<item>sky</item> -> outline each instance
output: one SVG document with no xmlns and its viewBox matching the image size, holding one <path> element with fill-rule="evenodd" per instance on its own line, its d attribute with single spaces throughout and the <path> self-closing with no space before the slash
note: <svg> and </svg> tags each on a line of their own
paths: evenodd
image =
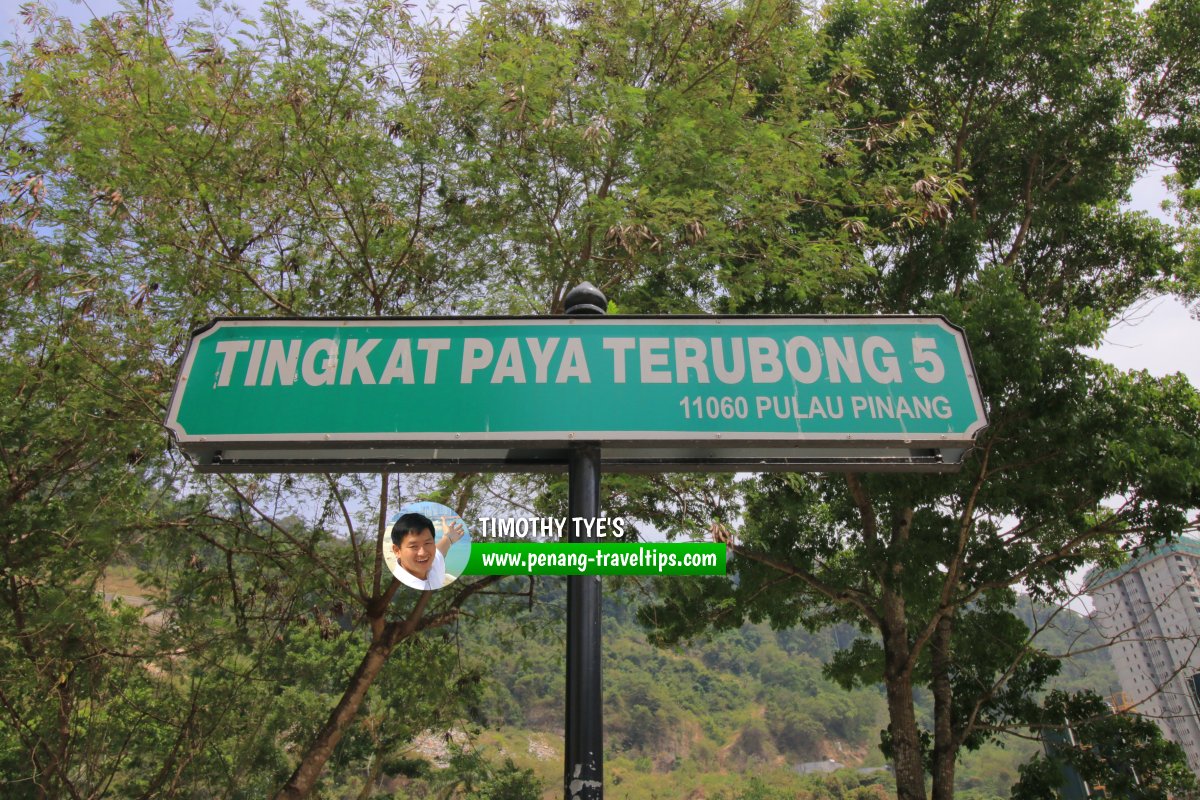
<svg viewBox="0 0 1200 800">
<path fill-rule="evenodd" d="M 1173 298 L 1151 298 L 1128 313 L 1125 320 L 1110 328 L 1106 335 L 1104 344 L 1096 351 L 1100 357 L 1122 369 L 1145 369 L 1157 377 L 1182 371 L 1194 386 L 1200 387 L 1200 322 L 1190 316 L 1187 308 Z"/>
<path fill-rule="evenodd" d="M 1157 376 L 1180 372 L 1186 375 L 1193 386 L 1200 387 L 1200 322 L 1190 316 L 1187 308 L 1173 298 L 1150 298 L 1129 311 L 1124 320 L 1107 331 L 1104 345 L 1096 352 L 1100 357 L 1122 369 L 1144 369 Z M 1144 176 L 1133 187 L 1130 209 L 1144 211 L 1162 219 L 1167 219 L 1161 204 L 1169 197 L 1163 181 L 1166 171 L 1160 170 Z"/>
</svg>

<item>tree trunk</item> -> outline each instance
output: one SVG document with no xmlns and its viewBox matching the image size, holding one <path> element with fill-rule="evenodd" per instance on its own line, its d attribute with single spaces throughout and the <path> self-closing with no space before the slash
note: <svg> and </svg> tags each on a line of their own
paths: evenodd
<svg viewBox="0 0 1200 800">
<path fill-rule="evenodd" d="M 346 730 L 353 720 L 365 696 L 396 644 L 412 635 L 428 601 L 429 593 L 425 591 L 405 621 L 393 621 L 384 626 L 382 634 L 373 640 L 355 673 L 349 681 L 342 697 L 325 724 L 307 750 L 287 782 L 275 796 L 275 800 L 299 800 L 307 796 L 316 784 L 325 765 Z"/>
<path fill-rule="evenodd" d="M 375 786 L 382 771 L 385 755 L 385 751 L 381 749 L 373 753 L 372 758 L 364 784 L 358 796 L 358 800 L 368 800 L 374 792 Z"/>
<path fill-rule="evenodd" d="M 932 800 L 953 800 L 955 772 L 956 747 L 952 713 L 953 693 L 950 680 L 952 621 L 948 616 L 944 616 L 938 622 L 931 639 L 932 683 L 935 728 L 932 773 Z"/>
<path fill-rule="evenodd" d="M 882 597 L 883 627 L 884 672 L 898 800 L 926 800 L 925 776 L 922 757 L 921 741 L 914 706 L 912 672 L 909 662 L 910 651 L 903 598 L 893 591 L 885 589 Z"/>
</svg>

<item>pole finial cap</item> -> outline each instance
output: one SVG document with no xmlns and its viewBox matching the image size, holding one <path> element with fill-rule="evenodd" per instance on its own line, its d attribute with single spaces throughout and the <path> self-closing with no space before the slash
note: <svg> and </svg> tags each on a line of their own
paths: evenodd
<svg viewBox="0 0 1200 800">
<path fill-rule="evenodd" d="M 607 299 L 604 294 L 591 283 L 585 281 L 571 289 L 564 298 L 564 313 L 568 315 L 604 315 L 607 311 Z"/>
</svg>

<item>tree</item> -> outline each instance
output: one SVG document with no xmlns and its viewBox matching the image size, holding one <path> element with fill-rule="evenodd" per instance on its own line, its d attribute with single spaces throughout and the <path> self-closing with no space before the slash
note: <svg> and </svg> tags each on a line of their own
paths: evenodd
<svg viewBox="0 0 1200 800">
<path fill-rule="evenodd" d="M 826 30 L 842 60 L 856 59 L 873 78 L 850 93 L 855 101 L 894 110 L 922 107 L 945 167 L 924 184 L 962 175 L 966 192 L 941 210 L 941 224 L 897 229 L 869 253 L 876 272 L 843 295 L 844 306 L 862 312 L 941 313 L 967 330 L 990 423 L 961 472 L 950 475 L 769 476 L 747 482 L 744 508 L 719 496 L 695 504 L 674 529 L 700 530 L 705 516 L 737 526 L 733 580 L 659 587 L 667 597 L 643 616 L 666 641 L 695 634 L 709 623 L 721 627 L 764 618 L 779 626 L 853 621 L 870 635 L 837 657 L 830 670 L 847 684 L 883 680 L 892 721 L 883 741 L 894 758 L 900 798 L 925 798 L 927 773 L 936 799 L 952 796 L 956 754 L 1030 718 L 1030 697 L 1057 668 L 1034 649 L 1012 612 L 1017 584 L 1043 600 L 1063 595 L 1068 575 L 1091 561 L 1112 564 L 1129 545 L 1168 539 L 1194 528 L 1200 478 L 1195 468 L 1200 402 L 1185 378 L 1119 373 L 1083 353 L 1131 303 L 1149 293 L 1175 290 L 1194 297 L 1196 271 L 1178 246 L 1190 235 L 1118 207 L 1152 152 L 1180 157 L 1180 180 L 1189 180 L 1182 147 L 1171 149 L 1161 127 L 1190 126 L 1182 97 L 1195 98 L 1194 80 L 1179 35 L 1157 10 L 1140 16 L 1121 3 L 1000 3 L 832 4 L 825 9 Z M 729 299 L 727 311 L 818 311 L 828 304 L 794 296 L 782 284 L 753 297 Z M 936 703 L 933 725 L 924 731 L 913 712 L 913 689 L 928 686 Z M 664 525 L 679 508 L 645 492 L 634 500 Z"/>
<path fill-rule="evenodd" d="M 92 796 L 111 787 L 151 792 L 169 785 L 170 771 L 149 766 L 162 749 L 187 749 L 196 710 L 146 672 L 162 665 L 163 655 L 135 608 L 110 605 L 100 593 L 102 576 L 145 531 L 159 529 L 164 492 L 148 478 L 150 454 L 160 445 L 153 421 L 130 410 L 125 398 L 154 384 L 153 371 L 143 368 L 154 346 L 154 323 L 131 311 L 129 298 L 102 274 L 84 275 L 18 220 L 30 217 L 52 189 L 39 174 L 9 175 L 9 199 L 0 210 L 2 360 L 0 386 L 6 399 L 0 412 L 0 597 L 0 720 L 0 769 L 6 777 L 25 771 L 25 780 L 11 785 L 14 796 Z M 0 140 L 18 163 L 28 147 L 22 138 L 20 115 L 8 107 L 0 113 Z M 126 781 L 120 768 L 137 759 L 147 764 L 136 781 Z"/>
<path fill-rule="evenodd" d="M 1072 695 L 1053 691 L 1045 700 L 1039 722 L 1044 733 L 1057 732 L 1057 744 L 1021 767 L 1021 778 L 1013 788 L 1013 800 L 1056 797 L 1064 781 L 1065 769 L 1070 768 L 1092 787 L 1104 786 L 1104 796 L 1127 798 L 1131 800 L 1162 800 L 1195 789 L 1196 782 L 1180 745 L 1165 739 L 1156 724 L 1136 714 L 1114 713 L 1099 695 L 1088 691 Z"/>
<path fill-rule="evenodd" d="M 117 786 L 124 795 L 262 795 L 296 772 L 293 791 L 306 793 L 352 723 L 370 723 L 368 690 L 399 643 L 454 619 L 461 602 L 493 580 L 465 581 L 455 592 L 390 608 L 397 586 L 381 565 L 388 493 L 374 480 L 378 512 L 355 514 L 369 484 L 358 479 L 195 479 L 161 435 L 160 418 L 187 330 L 220 313 L 377 313 L 439 302 L 441 266 L 420 256 L 420 228 L 430 217 L 403 211 L 407 163 L 370 110 L 346 34 L 379 29 L 382 12 L 326 18 L 324 32 L 292 25 L 279 8 L 269 32 L 227 37 L 224 28 L 173 24 L 164 5 L 135 6 L 77 29 L 34 4 L 23 9 L 31 42 L 14 44 L 6 68 L 4 246 L 4 386 L 16 401 L 4 411 L 5 680 L 5 780 L 34 796 L 92 795 Z M 310 753 L 296 761 L 284 748 L 292 722 L 268 711 L 295 678 L 289 654 L 311 623 L 360 651 L 339 692 L 316 696 L 336 710 L 323 725 L 304 720 Z M 142 567 L 141 581 L 164 622 L 154 631 L 128 610 L 115 616 L 96 592 L 100 577 L 115 564 Z M 439 717 L 388 718 L 381 739 Z M 417 231 L 401 237 L 387 223 L 398 214 L 417 219 Z M 471 479 L 459 478 L 442 486 L 445 496 L 469 496 Z M 343 636 L 329 620 L 338 615 L 358 620 L 355 636 Z M 260 708 L 262 714 L 237 717 L 238 708 Z"/>
</svg>

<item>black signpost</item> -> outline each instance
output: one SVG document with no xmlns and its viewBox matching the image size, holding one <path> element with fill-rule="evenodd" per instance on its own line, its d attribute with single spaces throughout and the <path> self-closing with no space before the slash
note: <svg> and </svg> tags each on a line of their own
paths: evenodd
<svg viewBox="0 0 1200 800">
<path fill-rule="evenodd" d="M 581 575 L 567 577 L 566 702 L 564 776 L 565 797 L 569 800 L 598 800 L 603 797 L 603 755 L 601 649 L 601 575 Z M 589 520 L 599 518 L 600 448 L 589 443 L 571 447 L 569 459 L 569 542 L 593 541 L 593 535 L 581 535 L 575 521 L 581 518 Z"/>
<path fill-rule="evenodd" d="M 566 705 L 565 722 L 564 789 L 566 800 L 600 800 L 603 796 L 603 734 L 601 660 L 601 578 L 598 574 L 567 577 Z M 570 447 L 568 467 L 568 542 L 593 541 L 593 534 L 581 535 L 578 519 L 594 520 L 600 516 L 599 501 L 601 454 L 599 444 L 577 443 Z M 567 315 L 603 314 L 607 303 L 606 298 L 588 282 L 568 292 L 565 302 Z M 593 532 L 597 527 L 588 525 L 586 529 Z"/>
</svg>

